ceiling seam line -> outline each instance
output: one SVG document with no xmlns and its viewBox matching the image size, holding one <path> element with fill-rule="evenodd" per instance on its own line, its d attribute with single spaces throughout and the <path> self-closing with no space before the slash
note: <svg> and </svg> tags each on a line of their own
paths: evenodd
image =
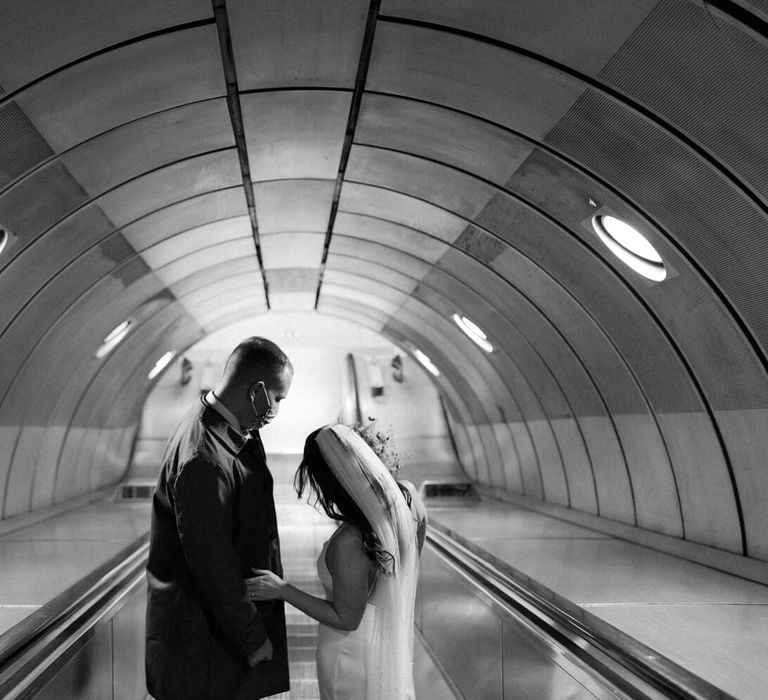
<svg viewBox="0 0 768 700">
<path fill-rule="evenodd" d="M 336 179 L 320 265 L 314 305 L 314 310 L 318 307 L 328 253 L 343 183 L 357 125 L 358 118 L 368 72 L 376 26 L 379 14 L 381 0 L 371 0 L 368 11 L 355 82 L 340 160 Z"/>
<path fill-rule="evenodd" d="M 269 296 L 269 286 L 263 262 L 255 204 L 255 200 L 245 136 L 245 130 L 243 121 L 231 35 L 226 4 L 226 0 L 211 0 L 215 18 L 227 91 L 227 103 L 240 164 L 243 186 L 259 268 L 262 280 L 268 311 L 271 307 Z"/>
<path fill-rule="evenodd" d="M 11 101 L 18 95 L 53 76 L 68 69 L 97 57 L 155 37 L 166 35 L 212 25 L 215 20 L 211 17 L 204 19 L 180 24 L 151 32 L 99 49 L 60 66 L 44 74 L 0 97 L 0 107 Z"/>
</svg>

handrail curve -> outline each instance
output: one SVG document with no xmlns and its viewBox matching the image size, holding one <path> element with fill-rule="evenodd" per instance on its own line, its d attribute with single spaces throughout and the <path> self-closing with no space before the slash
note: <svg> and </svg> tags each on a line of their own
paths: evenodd
<svg viewBox="0 0 768 700">
<path fill-rule="evenodd" d="M 658 699 L 691 700 L 737 700 L 732 696 L 574 603 L 568 600 L 441 524 L 431 520 L 427 532 L 427 541 L 437 553 L 467 579 L 511 612 L 529 628 L 554 643 L 557 648 L 593 676 L 605 681 L 624 697 L 640 700 Z"/>
<path fill-rule="evenodd" d="M 0 636 L 0 697 L 8 700 L 31 698 L 83 647 L 94 634 L 96 624 L 114 613 L 137 586 L 144 581 L 150 534 L 146 533 L 99 567 Z"/>
</svg>

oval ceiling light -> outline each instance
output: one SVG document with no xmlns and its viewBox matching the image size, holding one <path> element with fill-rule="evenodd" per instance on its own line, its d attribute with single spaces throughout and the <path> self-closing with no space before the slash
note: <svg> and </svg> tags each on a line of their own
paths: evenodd
<svg viewBox="0 0 768 700">
<path fill-rule="evenodd" d="M 440 373 L 436 366 L 432 362 L 430 358 L 424 353 L 418 349 L 414 348 L 414 355 L 419 362 L 434 376 L 437 377 L 441 374 Z"/>
<path fill-rule="evenodd" d="M 493 348 L 486 335 L 476 324 L 464 316 L 454 313 L 452 317 L 454 321 L 470 339 L 487 352 L 492 352 Z"/>
<path fill-rule="evenodd" d="M 666 268 L 662 259 L 658 252 L 644 236 L 628 224 L 614 216 L 606 215 L 595 215 L 592 219 L 592 225 L 599 238 L 617 257 L 634 270 L 645 277 L 654 281 L 663 281 L 667 275 Z"/>
<path fill-rule="evenodd" d="M 148 374 L 148 379 L 153 379 L 172 361 L 176 354 L 176 353 L 172 351 L 168 351 L 158 360 Z"/>
<path fill-rule="evenodd" d="M 118 325 L 105 337 L 96 353 L 96 358 L 103 358 L 113 350 L 125 337 L 134 323 L 134 320 L 129 318 Z"/>
<path fill-rule="evenodd" d="M 4 228 L 0 227 L 0 255 L 6 246 L 9 238 L 7 231 Z"/>
</svg>

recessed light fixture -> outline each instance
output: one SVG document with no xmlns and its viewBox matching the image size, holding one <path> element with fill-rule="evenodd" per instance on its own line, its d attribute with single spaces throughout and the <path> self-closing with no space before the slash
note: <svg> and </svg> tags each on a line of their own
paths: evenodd
<svg viewBox="0 0 768 700">
<path fill-rule="evenodd" d="M 113 350 L 125 337 L 134 323 L 134 320 L 129 318 L 119 324 L 105 337 L 96 353 L 96 358 L 103 358 Z"/>
<path fill-rule="evenodd" d="M 414 355 L 419 362 L 433 375 L 437 378 L 440 374 L 440 373 L 436 366 L 432 363 L 431 359 L 424 353 L 418 349 L 414 349 Z"/>
<path fill-rule="evenodd" d="M 0 226 L 0 254 L 2 253 L 8 242 L 9 238 L 9 234 L 4 228 Z"/>
<path fill-rule="evenodd" d="M 176 353 L 172 351 L 168 351 L 158 360 L 148 374 L 148 379 L 154 379 L 174 358 Z"/>
<path fill-rule="evenodd" d="M 600 239 L 617 257 L 634 270 L 645 277 L 654 281 L 663 281 L 667 275 L 667 270 L 661 257 L 655 248 L 641 233 L 625 222 L 611 215 L 594 215 L 592 219 L 592 226 Z"/>
<path fill-rule="evenodd" d="M 465 316 L 454 313 L 452 317 L 454 321 L 470 339 L 487 352 L 492 352 L 493 348 L 486 335 L 477 325 Z"/>
</svg>

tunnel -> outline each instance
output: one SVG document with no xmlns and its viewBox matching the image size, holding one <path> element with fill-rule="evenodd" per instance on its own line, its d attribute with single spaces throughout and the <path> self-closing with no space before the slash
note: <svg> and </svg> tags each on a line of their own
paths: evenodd
<svg viewBox="0 0 768 700">
<path fill-rule="evenodd" d="M 338 374 L 325 384 L 297 371 L 294 389 L 304 406 L 338 401 L 340 377 L 375 406 L 377 371 L 389 398 L 400 366 L 418 390 L 399 395 L 398 416 L 424 410 L 439 428 L 412 437 L 418 464 L 413 473 L 429 507 L 431 481 L 438 495 L 419 590 L 421 644 L 453 698 L 662 697 L 765 697 L 768 644 L 768 310 L 768 4 L 763 0 L 322 0 L 25 1 L 0 3 L 0 562 L 6 584 L 0 583 L 0 692 L 6 697 L 56 697 L 56 674 L 12 665 L 52 600 L 34 596 L 47 558 L 66 557 L 78 536 L 39 529 L 97 506 L 121 545 L 144 534 L 141 525 L 108 509 L 123 485 L 155 478 L 164 431 L 163 387 L 181 387 L 185 361 L 202 373 L 205 342 L 264 334 L 308 357 L 332 346 Z M 582 668 L 580 648 L 558 622 L 537 638 L 546 673 L 515 643 L 504 616 L 517 607 L 484 592 L 455 607 L 449 599 L 490 563 L 600 638 L 634 660 L 676 680 L 627 682 L 625 666 L 601 656 L 605 686 Z M 89 690 L 87 665 L 74 669 L 83 640 L 52 665 L 68 675 L 66 697 L 147 697 L 142 679 L 131 672 L 130 693 L 111 675 L 108 692 Z M 440 624 L 450 617 L 476 646 L 464 669 Z M 122 642 L 113 624 L 113 655 L 141 664 L 140 620 Z M 119 554 L 92 541 L 90 574 Z M 438 553 L 456 545 L 467 568 L 445 564 Z M 355 348 L 385 347 L 372 363 Z M 552 681 L 553 664 L 579 688 Z M 226 345 L 213 343 L 215 357 L 226 360 Z M 12 676 L 26 695 L 2 685 Z M 350 420 L 366 418 L 359 400 Z"/>
</svg>

